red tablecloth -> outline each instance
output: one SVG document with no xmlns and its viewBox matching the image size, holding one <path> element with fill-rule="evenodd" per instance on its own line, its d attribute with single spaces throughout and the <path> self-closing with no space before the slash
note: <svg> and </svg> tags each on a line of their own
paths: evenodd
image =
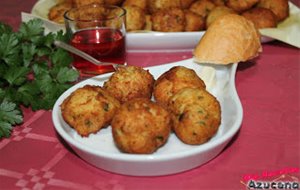
<svg viewBox="0 0 300 190">
<path fill-rule="evenodd" d="M 264 181 L 272 181 L 276 179 L 287 180 L 299 183 L 300 173 L 299 169 L 300 163 L 299 129 L 300 125 L 300 52 L 297 48 L 278 42 L 263 44 L 263 54 L 254 62 L 243 63 L 238 66 L 236 81 L 236 85 L 244 110 L 244 118 L 239 132 L 221 154 L 208 163 L 192 170 L 180 174 L 157 177 L 133 177 L 113 174 L 94 167 L 79 158 L 56 133 L 51 118 L 51 111 L 41 111 L 33 112 L 29 109 L 24 109 L 24 123 L 20 126 L 15 128 L 11 138 L 0 140 L 0 189 L 73 189 L 134 190 L 149 189 L 158 190 L 163 189 L 182 190 L 205 189 L 246 189 L 244 183 L 250 175 Z M 192 52 L 162 53 L 129 53 L 128 58 L 129 64 L 145 66 L 156 65 L 191 58 Z M 16 28 L 20 22 L 20 12 L 25 11 L 29 12 L 35 1 L 31 0 L 24 1 L 18 0 L 1 0 L 0 7 L 0 21 L 5 22 Z"/>
</svg>

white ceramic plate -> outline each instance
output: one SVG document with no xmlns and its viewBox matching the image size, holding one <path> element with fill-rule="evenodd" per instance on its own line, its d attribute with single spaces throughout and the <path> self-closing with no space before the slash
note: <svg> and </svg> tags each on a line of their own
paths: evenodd
<svg viewBox="0 0 300 190">
<path fill-rule="evenodd" d="M 113 142 L 111 127 L 106 128 L 101 130 L 97 133 L 84 138 L 77 134 L 62 118 L 60 106 L 64 99 L 68 96 L 75 90 L 85 85 L 98 85 L 102 86 L 104 82 L 108 79 L 111 74 L 101 75 L 81 82 L 72 87 L 61 95 L 54 107 L 52 117 L 55 128 L 59 134 L 74 150 L 82 159 L 95 166 L 108 171 L 121 174 L 137 176 L 155 176 L 171 174 L 185 171 L 200 166 L 218 155 L 239 129 L 242 121 L 243 114 L 242 107 L 235 88 L 235 76 L 237 64 L 225 66 L 213 66 L 215 79 L 211 86 L 209 91 L 218 99 L 221 105 L 222 115 L 222 119 L 220 127 L 216 135 L 211 140 L 204 144 L 195 146 L 182 143 L 174 134 L 171 134 L 166 144 L 153 154 L 145 155 L 128 154 L 120 152 Z M 206 66 L 202 66 L 194 63 L 192 59 L 182 61 L 148 68 L 151 74 L 156 78 L 169 69 L 174 66 L 181 65 L 196 70 L 197 73 L 201 73 L 203 70 L 207 70 Z"/>
<path fill-rule="evenodd" d="M 127 49 L 129 52 L 162 51 L 162 50 L 167 51 L 189 51 L 194 49 L 203 35 L 204 35 L 205 31 L 198 32 L 159 32 L 131 33 L 127 33 Z M 34 15 L 49 21 L 47 16 L 50 8 L 56 4 L 56 0 L 39 0 L 33 7 L 31 13 Z M 265 43 L 273 40 L 272 38 L 264 37 L 264 35 L 261 39 L 262 43 Z M 64 26 L 53 22 L 52 23 L 58 27 L 64 28 Z"/>
</svg>

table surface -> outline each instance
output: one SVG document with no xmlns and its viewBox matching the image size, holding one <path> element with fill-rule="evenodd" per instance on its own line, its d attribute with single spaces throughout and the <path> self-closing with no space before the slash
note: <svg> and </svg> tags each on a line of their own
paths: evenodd
<svg viewBox="0 0 300 190">
<path fill-rule="evenodd" d="M 296 48 L 276 41 L 263 45 L 263 53 L 255 61 L 239 64 L 236 76 L 236 87 L 244 109 L 244 116 L 241 129 L 221 154 L 209 162 L 197 168 L 178 174 L 156 177 L 136 177 L 113 174 L 94 167 L 82 160 L 63 142 L 55 131 L 51 117 L 51 111 L 42 110 L 34 112 L 29 108 L 24 108 L 24 122 L 21 126 L 15 127 L 11 137 L 0 141 L 0 189 L 95 189 L 112 190 L 155 189 L 189 190 L 196 189 L 246 189 L 244 183 L 249 175 L 260 177 L 264 181 L 272 181 L 279 177 L 289 177 L 293 181 L 299 181 L 300 177 L 300 149 L 299 145 L 300 109 L 300 51 Z M 146 66 L 163 64 L 186 59 L 192 57 L 192 52 L 134 53 L 128 53 L 128 64 Z M 11 25 L 16 29 L 21 22 L 20 11 L 29 12 L 36 1 L 32 0 L 1 0 L 0 7 L 0 21 Z"/>
</svg>

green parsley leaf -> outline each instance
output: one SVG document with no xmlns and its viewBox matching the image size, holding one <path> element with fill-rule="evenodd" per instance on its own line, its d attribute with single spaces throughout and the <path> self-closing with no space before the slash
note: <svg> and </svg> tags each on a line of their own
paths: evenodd
<svg viewBox="0 0 300 190">
<path fill-rule="evenodd" d="M 12 129 L 12 126 L 18 124 L 22 123 L 23 119 L 23 118 L 20 111 L 17 109 L 17 105 L 11 102 L 6 101 L 2 101 L 0 105 L 0 138 L 5 137 L 9 137 Z"/>
<path fill-rule="evenodd" d="M 13 30 L 12 27 L 9 26 L 9 25 L 2 23 L 0 23 L 0 34 L 8 33 L 12 33 Z"/>
<path fill-rule="evenodd" d="M 4 60 L 6 64 L 10 65 L 14 65 L 15 62 L 12 60 L 15 60 L 15 56 L 17 56 L 18 57 L 20 49 L 19 42 L 17 35 L 13 33 L 11 34 L 10 34 L 5 33 L 0 36 L 0 59 Z"/>
<path fill-rule="evenodd" d="M 31 20 L 26 23 L 22 23 L 20 27 L 19 31 L 22 36 L 23 39 L 28 40 L 33 42 L 39 40 L 39 37 L 42 37 L 44 32 L 43 23 L 43 21 L 39 19 L 34 19 L 32 20 Z"/>
<path fill-rule="evenodd" d="M 37 18 L 24 23 L 22 23 L 18 31 L 14 32 L 11 27 L 0 22 L 0 102 L 4 102 L 0 110 L 0 138 L 9 136 L 13 126 L 21 123 L 21 113 L 20 105 L 30 107 L 34 111 L 40 109 L 48 110 L 52 108 L 58 97 L 66 90 L 72 86 L 74 82 L 78 79 L 79 73 L 73 69 L 71 65 L 72 61 L 72 57 L 68 52 L 53 45 L 54 40 L 67 41 L 68 37 L 61 31 L 54 33 L 44 34 L 43 22 Z"/>
<path fill-rule="evenodd" d="M 4 76 L 4 77 L 10 85 L 20 85 L 27 81 L 27 75 L 29 74 L 30 70 L 29 68 L 25 67 L 19 67 L 11 66 L 6 72 Z"/>
<path fill-rule="evenodd" d="M 78 71 L 76 71 L 76 70 L 65 67 L 64 67 L 60 69 L 57 75 L 57 81 L 62 84 L 68 82 L 73 82 L 77 80 L 78 76 Z"/>
</svg>

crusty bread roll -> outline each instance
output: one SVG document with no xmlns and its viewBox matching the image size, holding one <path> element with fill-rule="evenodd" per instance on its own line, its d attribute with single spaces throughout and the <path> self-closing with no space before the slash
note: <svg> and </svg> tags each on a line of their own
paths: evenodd
<svg viewBox="0 0 300 190">
<path fill-rule="evenodd" d="M 246 61 L 255 57 L 262 51 L 260 40 L 260 35 L 258 31 L 252 22 L 239 15 L 233 14 L 228 14 L 219 18 L 213 22 L 207 30 L 204 35 L 199 42 L 194 50 L 194 60 L 199 63 L 226 64 L 242 62 Z"/>
</svg>

